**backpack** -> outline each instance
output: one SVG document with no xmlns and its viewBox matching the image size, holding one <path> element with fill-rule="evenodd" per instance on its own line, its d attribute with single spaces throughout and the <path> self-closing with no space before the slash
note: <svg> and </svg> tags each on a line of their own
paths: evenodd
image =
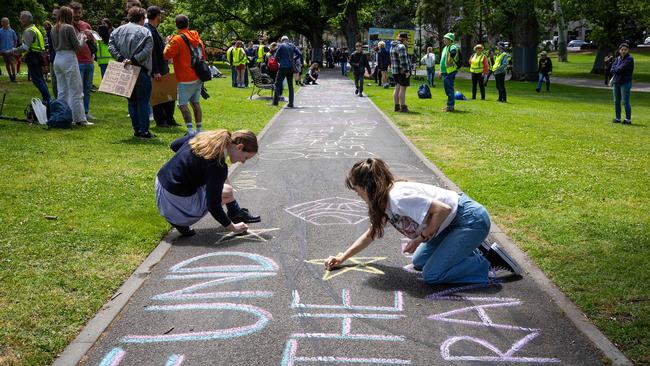
<svg viewBox="0 0 650 366">
<path fill-rule="evenodd" d="M 275 72 L 279 70 L 279 64 L 275 56 L 273 55 L 272 57 L 271 55 L 268 61 L 268 70 L 271 72 Z"/>
<path fill-rule="evenodd" d="M 190 52 L 191 61 L 191 65 L 199 79 L 204 82 L 212 80 L 212 74 L 208 65 L 203 61 L 202 56 L 202 51 L 200 46 L 194 47 L 192 46 L 187 38 L 184 34 L 179 34 L 189 48 Z"/>
<path fill-rule="evenodd" d="M 48 128 L 70 128 L 72 124 L 72 112 L 70 108 L 65 101 L 57 99 L 58 100 L 53 100 L 50 104 L 50 117 L 47 122 Z"/>
<path fill-rule="evenodd" d="M 418 89 L 418 97 L 421 99 L 431 99 L 432 97 L 432 95 L 429 86 L 423 83 L 420 86 Z"/>
<path fill-rule="evenodd" d="M 456 62 L 457 71 L 461 69 L 462 65 L 463 56 L 461 51 L 460 48 L 456 47 L 456 49 L 457 53 L 455 58 L 454 59 L 455 64 Z"/>
</svg>

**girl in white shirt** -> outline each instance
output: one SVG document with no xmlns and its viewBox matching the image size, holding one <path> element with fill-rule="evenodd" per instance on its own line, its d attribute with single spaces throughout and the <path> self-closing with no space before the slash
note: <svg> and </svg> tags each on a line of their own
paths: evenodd
<svg viewBox="0 0 650 366">
<path fill-rule="evenodd" d="M 403 251 L 413 254 L 413 265 L 416 270 L 421 270 L 424 279 L 428 284 L 451 283 L 487 283 L 490 264 L 477 250 L 490 230 L 490 219 L 485 208 L 465 195 L 430 185 L 412 182 L 396 182 L 385 162 L 376 158 L 370 158 L 355 163 L 346 179 L 346 186 L 356 192 L 369 206 L 370 226 L 343 254 L 329 257 L 325 263 L 326 268 L 330 270 L 338 266 L 370 245 L 374 240 L 383 236 L 385 224 L 389 222 L 404 235 L 411 239 Z"/>
</svg>

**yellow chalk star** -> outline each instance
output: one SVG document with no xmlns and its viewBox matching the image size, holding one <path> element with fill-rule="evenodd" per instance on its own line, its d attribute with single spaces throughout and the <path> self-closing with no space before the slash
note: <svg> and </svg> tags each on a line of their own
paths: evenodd
<svg viewBox="0 0 650 366">
<path fill-rule="evenodd" d="M 269 241 L 264 238 L 261 234 L 279 230 L 279 228 L 270 228 L 268 229 L 261 229 L 255 230 L 249 229 L 246 233 L 238 234 L 230 232 L 226 234 L 221 234 L 221 238 L 215 243 L 219 243 L 227 241 L 240 240 L 248 240 L 264 242 Z"/>
<path fill-rule="evenodd" d="M 353 263 L 343 264 L 339 268 L 332 270 L 325 270 L 322 280 L 326 281 L 339 275 L 352 271 L 357 271 L 366 272 L 379 275 L 384 275 L 384 272 L 376 268 L 368 265 L 370 264 L 388 258 L 386 257 L 352 257 L 345 262 L 351 262 Z M 308 263 L 324 266 L 327 259 L 314 259 L 312 260 L 304 260 Z"/>
</svg>

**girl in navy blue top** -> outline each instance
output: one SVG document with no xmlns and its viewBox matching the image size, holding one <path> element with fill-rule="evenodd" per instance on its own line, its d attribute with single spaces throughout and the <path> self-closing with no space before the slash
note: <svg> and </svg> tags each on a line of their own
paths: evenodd
<svg viewBox="0 0 650 366">
<path fill-rule="evenodd" d="M 197 222 L 209 212 L 222 225 L 233 232 L 239 233 L 247 230 L 246 222 L 260 222 L 260 217 L 251 216 L 247 209 L 240 208 L 234 198 L 231 186 L 228 181 L 228 167 L 226 163 L 226 155 L 234 163 L 243 163 L 254 156 L 258 150 L 257 138 L 252 131 L 243 130 L 232 133 L 224 129 L 199 133 L 194 136 L 186 136 L 173 141 L 170 148 L 177 153 L 159 170 L 156 180 L 156 197 L 159 213 L 184 236 L 190 236 L 195 234 L 189 226 Z M 227 204 L 228 215 L 224 211 L 221 204 Z"/>
<path fill-rule="evenodd" d="M 630 95 L 632 83 L 632 77 L 634 69 L 634 59 L 629 53 L 629 45 L 626 43 L 622 43 L 619 47 L 619 56 L 616 57 L 611 67 L 611 74 L 613 75 L 611 83 L 613 87 L 615 110 L 615 117 L 613 121 L 615 123 L 621 123 L 621 101 L 624 103 L 626 117 L 622 124 L 631 124 L 631 112 Z"/>
</svg>

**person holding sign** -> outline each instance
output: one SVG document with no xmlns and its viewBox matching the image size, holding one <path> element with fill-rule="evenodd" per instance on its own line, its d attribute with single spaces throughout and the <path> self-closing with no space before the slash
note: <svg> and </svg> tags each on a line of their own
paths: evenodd
<svg viewBox="0 0 650 366">
<path fill-rule="evenodd" d="M 248 210 L 239 206 L 233 195 L 233 190 L 228 180 L 228 167 L 226 163 L 226 156 L 233 163 L 244 163 L 258 153 L 258 142 L 254 133 L 244 129 L 232 133 L 224 129 L 199 133 L 193 136 L 187 135 L 172 142 L 171 149 L 176 153 L 158 172 L 155 184 L 156 190 L 156 201 L 159 213 L 184 236 L 191 236 L 196 233 L 190 227 L 210 212 L 219 223 L 234 233 L 242 233 L 247 231 L 248 227 L 245 223 L 260 222 L 259 216 L 251 216 Z M 222 203 L 227 206 L 228 213 L 223 212 Z"/>
<path fill-rule="evenodd" d="M 490 219 L 484 207 L 467 196 L 432 185 L 402 181 L 396 181 L 385 162 L 377 158 L 369 158 L 354 164 L 346 179 L 346 186 L 356 192 L 367 204 L 369 209 L 370 227 L 342 254 L 331 256 L 325 262 L 326 270 L 332 270 L 370 245 L 374 240 L 383 236 L 386 223 L 390 222 L 395 228 L 410 239 L 403 252 L 414 253 L 412 261 L 415 269 L 421 271 L 424 281 L 430 284 L 453 283 L 487 283 L 490 266 L 503 267 L 513 272 L 516 265 L 498 246 L 486 253 L 487 259 L 477 250 L 490 230 Z"/>
</svg>

